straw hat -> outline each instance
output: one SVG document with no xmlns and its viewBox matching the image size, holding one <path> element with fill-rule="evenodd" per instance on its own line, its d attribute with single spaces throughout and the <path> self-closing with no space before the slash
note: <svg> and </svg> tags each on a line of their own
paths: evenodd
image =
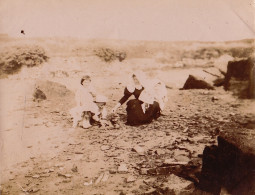
<svg viewBox="0 0 255 195">
<path fill-rule="evenodd" d="M 98 95 L 97 97 L 96 95 L 96 99 L 95 102 L 100 103 L 105 103 L 109 100 L 108 99 L 107 97 L 102 95 Z"/>
</svg>

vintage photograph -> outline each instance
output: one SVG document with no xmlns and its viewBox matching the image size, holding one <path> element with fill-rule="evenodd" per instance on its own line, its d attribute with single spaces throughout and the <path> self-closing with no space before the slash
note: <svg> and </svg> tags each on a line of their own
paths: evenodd
<svg viewBox="0 0 255 195">
<path fill-rule="evenodd" d="M 26 195 L 30 194 L 53 195 L 228 195 L 255 195 L 255 66 L 255 4 L 253 0 L 0 0 L 0 195 Z"/>
</svg>

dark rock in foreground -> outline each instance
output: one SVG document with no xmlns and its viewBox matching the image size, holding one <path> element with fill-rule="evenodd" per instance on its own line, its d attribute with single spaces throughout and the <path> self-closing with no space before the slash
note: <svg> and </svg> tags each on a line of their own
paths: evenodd
<svg viewBox="0 0 255 195">
<path fill-rule="evenodd" d="M 218 146 L 208 146 L 204 149 L 203 156 L 203 162 L 201 174 L 199 181 L 199 187 L 203 190 L 207 191 L 214 194 L 220 194 L 222 186 L 230 193 L 233 194 L 253 194 L 255 191 L 255 143 L 253 138 L 252 140 L 252 136 L 254 136 L 254 130 L 250 130 L 246 132 L 240 131 L 231 132 L 223 133 L 218 137 Z"/>
<path fill-rule="evenodd" d="M 208 83 L 202 79 L 196 77 L 192 75 L 189 75 L 189 76 L 184 85 L 182 89 L 182 90 L 193 89 L 207 89 L 212 90 L 215 88 Z"/>
</svg>

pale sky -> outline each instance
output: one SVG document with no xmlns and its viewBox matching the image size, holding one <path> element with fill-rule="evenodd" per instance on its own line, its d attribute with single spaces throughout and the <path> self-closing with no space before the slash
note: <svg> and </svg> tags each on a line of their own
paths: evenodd
<svg viewBox="0 0 255 195">
<path fill-rule="evenodd" d="M 28 37 L 41 36 L 66 36 L 82 38 L 101 38 L 135 40 L 183 41 L 188 40 L 213 41 L 217 41 L 236 40 L 255 37 L 255 27 L 254 23 L 255 3 L 250 0 L 0 0 L 0 33 L 6 33 L 12 36 L 24 36 Z M 25 31 L 25 36 L 20 33 L 21 29 Z"/>
</svg>

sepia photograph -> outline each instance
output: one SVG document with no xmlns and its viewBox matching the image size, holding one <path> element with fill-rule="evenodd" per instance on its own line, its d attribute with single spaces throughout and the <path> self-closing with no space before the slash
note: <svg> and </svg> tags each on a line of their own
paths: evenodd
<svg viewBox="0 0 255 195">
<path fill-rule="evenodd" d="M 0 195 L 162 195 L 255 195 L 255 10 L 255 0 L 0 0 Z"/>
</svg>

